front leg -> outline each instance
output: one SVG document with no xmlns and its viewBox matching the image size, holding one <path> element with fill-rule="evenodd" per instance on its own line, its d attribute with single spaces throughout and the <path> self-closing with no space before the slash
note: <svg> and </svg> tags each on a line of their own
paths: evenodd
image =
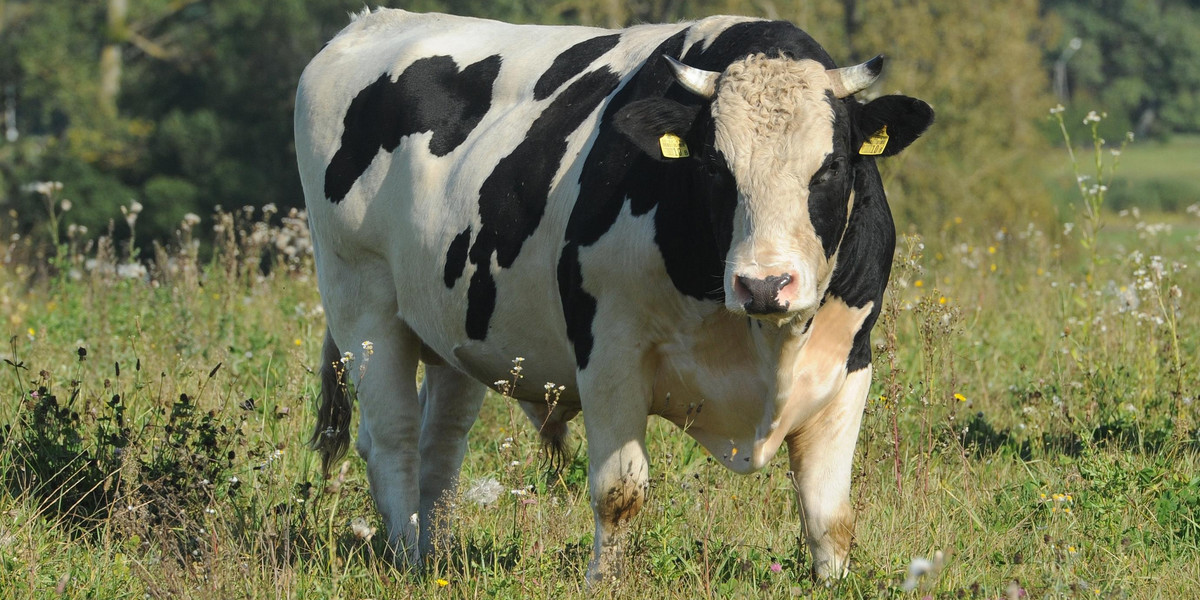
<svg viewBox="0 0 1200 600">
<path fill-rule="evenodd" d="M 849 498 L 853 457 L 867 394 L 870 387 L 872 368 L 868 366 L 848 375 L 841 389 L 829 403 L 787 438 L 789 457 L 807 544 L 813 559 L 812 573 L 820 579 L 842 577 L 848 573 L 848 556 L 854 529 L 855 516 Z"/>
<path fill-rule="evenodd" d="M 589 457 L 589 486 L 595 522 L 594 555 L 588 570 L 588 581 L 597 581 L 619 575 L 619 564 L 623 556 L 623 541 L 627 534 L 629 521 L 639 512 L 648 494 L 649 476 L 645 437 L 652 384 L 645 362 L 635 358 L 632 368 L 626 359 L 611 365 L 595 359 L 579 376 Z"/>
</svg>

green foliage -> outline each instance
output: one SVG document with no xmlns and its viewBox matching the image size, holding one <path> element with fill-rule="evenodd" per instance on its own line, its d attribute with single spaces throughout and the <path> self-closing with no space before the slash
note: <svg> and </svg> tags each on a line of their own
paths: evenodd
<svg viewBox="0 0 1200 600">
<path fill-rule="evenodd" d="M 346 14 L 363 6 L 350 0 L 263 2 L 149 0 L 131 3 L 124 27 L 112 31 L 105 27 L 105 3 L 79 3 L 72 0 L 9 0 L 0 19 L 0 54 L 13 59 L 0 65 L 0 92 L 8 86 L 15 90 L 18 142 L 0 144 L 0 201 L 16 208 L 25 232 L 42 220 L 37 198 L 20 188 L 33 181 L 72 181 L 73 203 L 82 209 L 70 216 L 71 221 L 98 231 L 106 225 L 103 217 L 134 201 L 171 208 L 166 218 L 143 221 L 141 242 L 169 237 L 171 224 L 185 213 L 207 214 L 216 206 L 300 205 L 301 197 L 291 144 L 291 115 L 295 84 L 304 65 L 326 40 L 347 23 Z M 117 114 L 106 113 L 101 87 L 101 50 L 108 44 L 119 46 Z"/>
<path fill-rule="evenodd" d="M 1044 0 L 1045 7 L 1060 18 L 1063 28 L 1062 37 L 1047 48 L 1048 60 L 1058 59 L 1073 37 L 1083 42 L 1077 53 L 1068 59 L 1072 100 L 1076 106 L 1103 106 L 1120 119 L 1115 124 L 1137 132 L 1139 136 L 1200 131 L 1200 6 L 1187 0 L 1172 0 L 1160 2 L 1128 2 L 1120 0 Z M 1125 132 L 1118 129 L 1104 134 L 1113 138 Z"/>
<path fill-rule="evenodd" d="M 970 215 L 969 222 L 988 229 L 1024 227 L 1027 222 L 1046 223 L 1052 219 L 1044 190 L 1037 181 L 1020 174 L 1038 172 L 1038 161 L 1045 144 L 1035 125 L 1051 103 L 1036 41 L 1044 35 L 1037 2 L 1031 0 L 1003 3 L 959 2 L 952 0 L 928 0 L 914 3 L 864 2 L 865 26 L 852 43 L 868 56 L 882 51 L 890 56 L 879 93 L 900 92 L 927 100 L 937 113 L 936 121 L 927 135 L 898 157 L 880 162 L 899 229 L 904 230 L 912 224 L 925 231 Z"/>
<path fill-rule="evenodd" d="M 1187 482 L 1176 481 L 1165 490 L 1155 503 L 1155 516 L 1159 524 L 1168 528 L 1180 537 L 1195 542 L 1200 540 L 1200 477 L 1194 477 Z"/>
</svg>

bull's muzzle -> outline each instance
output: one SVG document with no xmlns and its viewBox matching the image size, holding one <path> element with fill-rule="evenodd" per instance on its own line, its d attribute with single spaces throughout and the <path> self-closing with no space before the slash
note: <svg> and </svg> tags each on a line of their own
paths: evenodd
<svg viewBox="0 0 1200 600">
<path fill-rule="evenodd" d="M 781 298 L 788 296 L 787 289 L 795 283 L 796 278 L 794 274 L 786 272 L 780 275 L 767 276 L 763 278 L 757 278 L 741 275 L 735 276 L 733 285 L 735 297 L 749 315 L 772 315 L 786 313 L 791 303 Z"/>
</svg>

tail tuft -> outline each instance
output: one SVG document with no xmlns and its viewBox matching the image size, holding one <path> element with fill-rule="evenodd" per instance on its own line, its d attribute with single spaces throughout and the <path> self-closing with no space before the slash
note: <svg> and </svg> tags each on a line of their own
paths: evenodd
<svg viewBox="0 0 1200 600">
<path fill-rule="evenodd" d="M 318 410 L 317 421 L 308 443 L 310 448 L 320 453 L 322 460 L 322 473 L 325 478 L 329 477 L 331 466 L 344 456 L 349 446 L 352 411 L 348 389 L 348 380 L 345 366 L 341 361 L 341 354 L 327 328 L 322 352 L 321 379 L 321 403 Z"/>
<path fill-rule="evenodd" d="M 556 402 L 552 404 L 544 404 L 536 402 L 518 402 L 520 406 L 537 429 L 541 440 L 544 454 L 543 464 L 546 468 L 547 481 L 558 480 L 563 471 L 570 465 L 578 451 L 578 446 L 573 453 L 568 448 L 569 431 L 568 423 L 580 410 L 572 408 L 566 408 Z"/>
</svg>

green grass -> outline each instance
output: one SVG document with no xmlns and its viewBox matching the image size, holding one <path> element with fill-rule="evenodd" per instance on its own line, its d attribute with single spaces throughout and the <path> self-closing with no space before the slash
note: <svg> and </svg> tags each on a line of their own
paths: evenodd
<svg viewBox="0 0 1200 600">
<path fill-rule="evenodd" d="M 752 597 L 1006 597 L 1013 581 L 1032 598 L 1186 598 L 1200 588 L 1200 444 L 1197 439 L 1200 329 L 1193 303 L 1200 292 L 1200 215 L 1170 214 L 1171 234 L 1146 234 L 1153 219 L 1106 215 L 1094 267 L 1079 246 L 1078 232 L 1027 230 L 979 234 L 959 225 L 901 245 L 884 315 L 876 329 L 876 380 L 858 444 L 853 495 L 858 514 L 850 577 L 832 586 L 811 581 L 784 456 L 756 475 L 738 477 L 718 466 L 684 433 L 656 419 L 648 433 L 653 472 L 650 502 L 634 522 L 622 580 L 589 591 L 583 584 L 593 529 L 585 482 L 586 444 L 558 481 L 543 480 L 535 434 L 512 402 L 492 395 L 471 435 L 463 486 L 492 477 L 505 492 L 489 507 L 458 498 L 453 542 L 419 574 L 399 573 L 383 557 L 382 533 L 365 540 L 350 529 L 353 518 L 382 529 L 369 497 L 363 463 L 352 455 L 342 476 L 322 481 L 315 456 L 302 446 L 310 428 L 323 321 L 309 259 L 271 250 L 265 276 L 257 260 L 283 232 L 302 239 L 303 227 L 283 231 L 227 214 L 211 260 L 199 261 L 190 250 L 162 251 L 149 283 L 85 267 L 85 256 L 114 267 L 123 252 L 73 243 L 63 259 L 42 259 L 26 239 L 13 244 L 13 261 L 0 270 L 0 319 L 8 345 L 0 349 L 0 425 L 0 589 L 4 598 L 78 597 L 415 598 Z M 941 552 L 944 564 L 910 593 L 900 589 L 911 560 Z"/>
<path fill-rule="evenodd" d="M 1167 180 L 1182 181 L 1200 185 L 1200 135 L 1175 135 L 1165 142 L 1153 141 L 1140 142 L 1128 148 L 1122 156 L 1122 176 L 1130 182 L 1139 182 L 1151 180 Z"/>
<path fill-rule="evenodd" d="M 1200 135 L 1175 135 L 1164 141 L 1136 140 L 1121 152 L 1117 178 L 1112 183 L 1107 205 L 1115 211 L 1137 208 L 1152 213 L 1183 213 L 1188 207 L 1200 202 Z M 1049 182 L 1056 204 L 1065 215 L 1073 214 L 1067 208 L 1077 199 L 1078 193 L 1073 184 L 1072 168 L 1066 150 L 1058 146 L 1047 159 Z M 1083 159 L 1086 173 L 1092 173 L 1091 155 Z M 1078 141 L 1087 142 L 1085 133 Z M 1086 155 L 1088 149 L 1081 149 Z"/>
</svg>

